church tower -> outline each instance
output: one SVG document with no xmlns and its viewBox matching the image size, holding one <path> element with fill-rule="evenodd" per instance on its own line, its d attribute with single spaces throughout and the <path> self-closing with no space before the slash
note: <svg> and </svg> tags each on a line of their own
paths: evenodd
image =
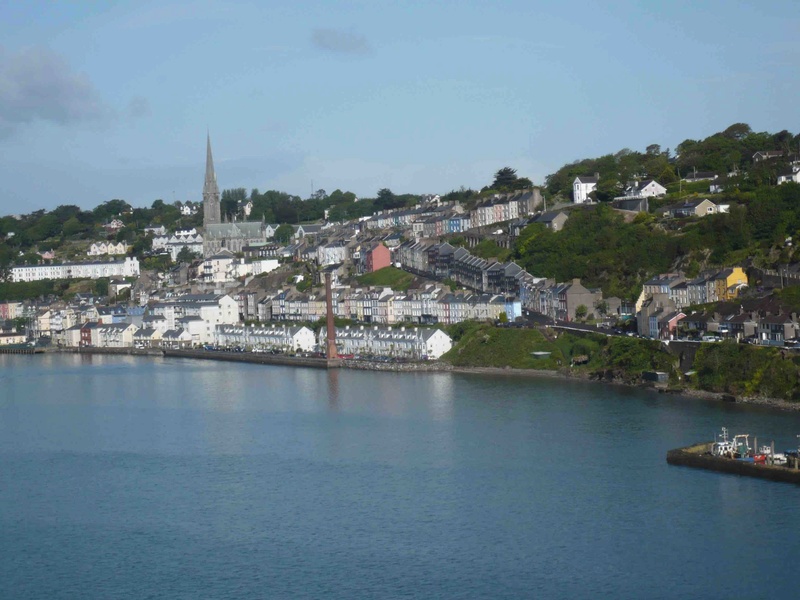
<svg viewBox="0 0 800 600">
<path fill-rule="evenodd" d="M 204 226 L 221 223 L 220 194 L 216 179 L 216 176 L 214 168 L 209 134 L 207 138 L 207 154 L 205 178 L 203 190 Z"/>
</svg>

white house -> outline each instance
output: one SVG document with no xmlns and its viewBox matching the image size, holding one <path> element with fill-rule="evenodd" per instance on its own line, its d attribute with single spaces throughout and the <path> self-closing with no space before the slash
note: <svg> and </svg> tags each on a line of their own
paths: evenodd
<svg viewBox="0 0 800 600">
<path fill-rule="evenodd" d="M 163 332 L 156 329 L 148 328 L 139 329 L 133 336 L 134 346 L 142 348 L 156 347 L 160 346 L 163 335 Z"/>
<path fill-rule="evenodd" d="M 322 266 L 334 264 L 343 262 L 347 259 L 348 251 L 346 244 L 342 240 L 321 245 L 317 247 L 316 258 L 319 265 Z"/>
<path fill-rule="evenodd" d="M 777 184 L 779 185 L 790 182 L 800 183 L 800 171 L 795 171 L 793 168 L 792 170 L 784 171 L 778 175 L 777 180 Z"/>
<path fill-rule="evenodd" d="M 154 236 L 164 236 L 168 233 L 164 225 L 150 225 L 152 226 L 145 227 L 144 230 L 145 235 L 150 234 Z"/>
<path fill-rule="evenodd" d="M 113 323 L 109 324 L 103 324 L 97 328 L 99 339 L 98 347 L 113 347 L 117 348 L 128 347 L 132 347 L 134 335 L 139 329 L 137 326 L 129 323 Z"/>
<path fill-rule="evenodd" d="M 50 279 L 95 279 L 103 277 L 134 277 L 139 275 L 139 263 L 136 257 L 127 257 L 122 261 L 75 263 L 67 263 L 59 265 L 21 266 L 12 268 L 12 282 L 29 281 L 36 281 Z"/>
<path fill-rule="evenodd" d="M 243 259 L 240 259 L 231 264 L 229 276 L 234 279 L 250 275 L 254 276 L 276 270 L 279 266 L 279 261 L 276 259 L 264 259 L 247 262 Z"/>
<path fill-rule="evenodd" d="M 574 203 L 585 203 L 590 200 L 588 195 L 596 189 L 599 178 L 599 174 L 595 173 L 595 176 L 580 176 L 576 177 L 573 183 L 573 199 Z"/>
<path fill-rule="evenodd" d="M 627 196 L 639 198 L 644 198 L 664 196 L 668 190 L 656 181 L 652 179 L 648 179 L 640 182 L 636 181 L 625 191 Z"/>
<path fill-rule="evenodd" d="M 226 249 L 222 250 L 204 260 L 203 265 L 202 277 L 204 281 L 217 283 L 229 281 L 229 275 L 231 267 L 236 259 L 233 253 Z"/>
<path fill-rule="evenodd" d="M 315 344 L 314 332 L 310 328 L 303 326 L 258 326 L 254 325 L 248 326 L 219 325 L 216 329 L 216 344 L 223 347 L 231 347 L 236 346 L 261 350 L 302 351 L 309 352 L 314 350 Z"/>
<path fill-rule="evenodd" d="M 175 349 L 180 348 L 192 347 L 192 337 L 190 333 L 183 329 L 172 329 L 174 330 L 169 330 L 162 335 L 161 346 Z"/>
<path fill-rule="evenodd" d="M 144 317 L 142 326 L 157 329 L 163 332 L 181 327 L 187 328 L 186 322 L 181 321 L 187 317 L 198 317 L 202 322 L 202 326 L 194 326 L 188 327 L 192 336 L 196 335 L 197 339 L 192 338 L 195 343 L 213 343 L 215 327 L 221 324 L 239 324 L 239 317 L 238 302 L 230 296 L 226 295 L 204 294 L 187 294 L 156 303 L 151 306 L 151 314 Z"/>
<path fill-rule="evenodd" d="M 352 328 L 347 326 L 343 328 L 336 328 L 336 345 L 340 355 L 357 354 L 364 354 L 382 356 L 437 359 L 452 347 L 452 340 L 446 333 L 437 329 L 426 329 L 401 327 L 397 328 L 388 327 L 384 328 L 376 326 L 370 327 L 361 326 Z M 327 336 L 326 328 L 321 328 L 319 335 L 319 347 L 326 348 Z"/>
</svg>

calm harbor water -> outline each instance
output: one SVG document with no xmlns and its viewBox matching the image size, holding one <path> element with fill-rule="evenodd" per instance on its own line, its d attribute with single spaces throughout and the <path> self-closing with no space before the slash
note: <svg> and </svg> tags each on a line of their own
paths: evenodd
<svg viewBox="0 0 800 600">
<path fill-rule="evenodd" d="M 646 598 L 797 598 L 794 568 L 800 547 L 800 489 L 793 486 L 666 465 L 666 450 L 710 438 L 721 426 L 776 441 L 776 448 L 796 447 L 800 415 L 574 382 L 442 374 L 400 374 L 318 370 L 170 359 L 64 355 L 0 357 L 0 598 Z"/>
</svg>

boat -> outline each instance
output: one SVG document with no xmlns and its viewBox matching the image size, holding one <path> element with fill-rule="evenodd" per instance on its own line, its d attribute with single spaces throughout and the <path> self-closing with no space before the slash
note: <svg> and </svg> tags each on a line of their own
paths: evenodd
<svg viewBox="0 0 800 600">
<path fill-rule="evenodd" d="M 711 453 L 713 456 L 720 457 L 732 457 L 734 449 L 733 443 L 728 438 L 728 432 L 727 428 L 723 427 L 721 433 L 716 436 L 718 439 L 712 444 Z"/>
<path fill-rule="evenodd" d="M 759 448 L 758 455 L 765 455 L 765 462 L 768 463 L 778 465 L 786 465 L 788 461 L 786 454 L 782 453 L 773 453 L 773 449 L 771 445 L 764 445 Z"/>
<path fill-rule="evenodd" d="M 752 449 L 749 444 L 749 434 L 736 434 L 733 439 L 733 458 L 742 459 L 750 458 Z"/>
</svg>

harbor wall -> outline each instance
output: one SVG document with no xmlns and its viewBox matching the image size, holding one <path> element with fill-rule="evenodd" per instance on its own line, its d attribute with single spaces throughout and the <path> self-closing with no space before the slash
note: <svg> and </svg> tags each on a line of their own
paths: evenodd
<svg viewBox="0 0 800 600">
<path fill-rule="evenodd" d="M 324 358 L 293 357 L 277 354 L 242 352 L 211 351 L 183 349 L 163 349 L 163 355 L 167 357 L 174 357 L 251 363 L 290 366 L 298 366 L 324 369 L 329 367 L 328 361 Z M 332 364 L 329 366 L 334 367 L 339 365 Z"/>
<path fill-rule="evenodd" d="M 711 456 L 710 451 L 712 443 L 708 442 L 688 447 L 671 450 L 667 452 L 667 463 L 671 465 L 684 466 L 732 474 L 765 479 L 773 481 L 791 483 L 800 485 L 800 469 L 791 467 L 761 464 L 733 459 Z"/>
</svg>

